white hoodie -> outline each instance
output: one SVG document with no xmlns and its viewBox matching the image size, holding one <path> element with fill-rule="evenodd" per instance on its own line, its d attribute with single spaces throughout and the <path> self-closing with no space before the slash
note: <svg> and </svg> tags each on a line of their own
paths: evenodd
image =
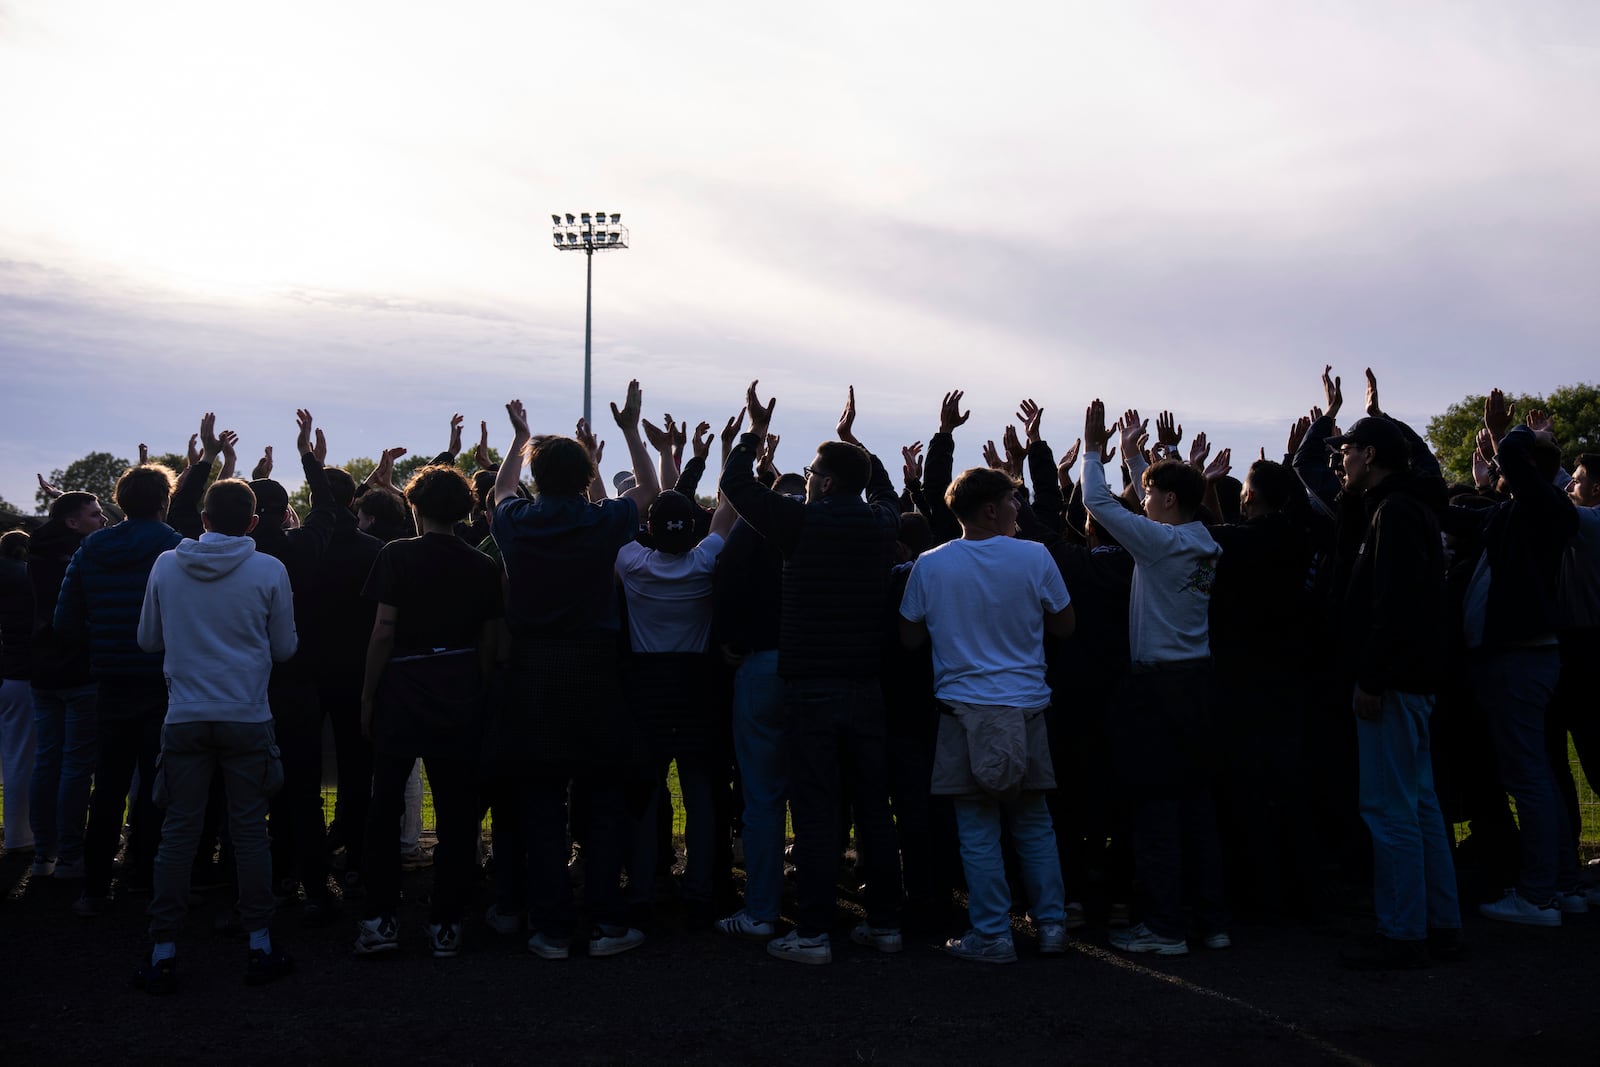
<svg viewBox="0 0 1600 1067">
<path fill-rule="evenodd" d="M 149 577 L 137 634 L 140 647 L 149 652 L 165 651 L 164 670 L 170 691 L 165 722 L 267 722 L 272 719 L 267 693 L 273 661 L 289 660 L 297 648 L 291 588 L 286 570 L 279 560 L 256 552 L 254 540 L 206 531 L 199 540 L 185 540 L 158 558 Z"/>
</svg>

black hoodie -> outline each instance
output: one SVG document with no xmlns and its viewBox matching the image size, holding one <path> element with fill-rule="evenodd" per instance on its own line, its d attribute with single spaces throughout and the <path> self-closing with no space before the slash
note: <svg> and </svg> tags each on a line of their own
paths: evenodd
<svg viewBox="0 0 1600 1067">
<path fill-rule="evenodd" d="M 53 616 L 67 567 L 80 545 L 82 537 L 59 520 L 51 520 L 36 530 L 30 540 L 27 575 L 32 595 L 32 639 L 30 645 L 30 678 L 34 687 L 43 690 L 71 689 L 91 684 L 88 643 L 84 635 L 65 635 L 57 633 L 53 625 Z"/>
</svg>

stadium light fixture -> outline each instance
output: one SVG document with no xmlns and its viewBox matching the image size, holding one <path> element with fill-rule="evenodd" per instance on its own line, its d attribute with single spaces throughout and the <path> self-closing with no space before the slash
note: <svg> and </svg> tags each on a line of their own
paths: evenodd
<svg viewBox="0 0 1600 1067">
<path fill-rule="evenodd" d="M 612 213 L 607 227 L 607 213 L 581 213 L 581 223 L 570 213 L 565 213 L 565 224 L 560 215 L 553 214 L 553 245 L 560 251 L 584 251 L 586 258 L 586 290 L 583 407 L 583 418 L 592 428 L 592 328 L 593 254 L 596 250 L 614 250 L 628 248 L 628 230 L 620 225 L 621 213 Z"/>
</svg>

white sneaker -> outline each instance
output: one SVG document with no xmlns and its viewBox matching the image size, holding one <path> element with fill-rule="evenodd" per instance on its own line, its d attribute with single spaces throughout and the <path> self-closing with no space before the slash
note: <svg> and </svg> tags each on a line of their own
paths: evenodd
<svg viewBox="0 0 1600 1067">
<path fill-rule="evenodd" d="M 1224 950 L 1232 947 L 1231 936 L 1226 932 L 1215 932 L 1204 937 L 1203 942 L 1205 948 L 1212 950 Z"/>
<path fill-rule="evenodd" d="M 732 915 L 716 921 L 715 926 L 718 931 L 726 935 L 748 939 L 769 940 L 775 935 L 775 924 L 769 921 L 757 920 L 749 916 L 747 912 L 742 909 Z"/>
<path fill-rule="evenodd" d="M 1589 903 L 1587 897 L 1582 893 L 1576 890 L 1569 891 L 1558 891 L 1557 902 L 1561 914 L 1587 914 L 1589 910 Z"/>
<path fill-rule="evenodd" d="M 74 861 L 65 863 L 58 860 L 55 864 L 54 877 L 59 880 L 71 880 L 82 879 L 85 875 L 85 864 L 82 858 Z"/>
<path fill-rule="evenodd" d="M 399 948 L 398 929 L 396 921 L 393 917 L 379 917 L 358 921 L 358 936 L 354 946 L 354 952 L 358 955 L 373 955 L 395 951 Z"/>
<path fill-rule="evenodd" d="M 887 954 L 899 953 L 903 948 L 903 936 L 899 928 L 873 927 L 865 920 L 853 927 L 851 938 L 854 943 L 870 947 Z"/>
<path fill-rule="evenodd" d="M 35 878 L 51 877 L 56 869 L 56 860 L 36 856 L 30 867 L 30 877 Z"/>
<path fill-rule="evenodd" d="M 768 942 L 767 951 L 772 956 L 800 963 L 819 965 L 831 963 L 832 958 L 830 937 L 826 933 L 810 938 L 801 937 L 797 930 Z"/>
<path fill-rule="evenodd" d="M 489 929 L 498 935 L 509 935 L 517 933 L 521 929 L 522 923 L 521 915 L 508 915 L 499 911 L 496 905 L 490 905 L 485 913 L 484 920 Z"/>
<path fill-rule="evenodd" d="M 591 931 L 588 952 L 589 957 L 603 957 L 616 955 L 635 949 L 645 941 L 645 934 L 640 930 L 623 926 L 611 927 L 597 925 Z"/>
<path fill-rule="evenodd" d="M 459 923 L 446 923 L 442 924 L 428 923 L 426 926 L 433 958 L 454 958 L 460 953 L 461 927 Z"/>
<path fill-rule="evenodd" d="M 1560 927 L 1562 909 L 1556 901 L 1540 906 L 1525 899 L 1514 889 L 1508 889 L 1500 900 L 1480 905 L 1479 913 L 1487 918 L 1524 925 L 1551 927 Z"/>
</svg>

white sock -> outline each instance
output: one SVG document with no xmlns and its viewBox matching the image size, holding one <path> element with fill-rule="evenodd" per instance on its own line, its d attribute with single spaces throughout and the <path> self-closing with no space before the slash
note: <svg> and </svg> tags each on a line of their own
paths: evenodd
<svg viewBox="0 0 1600 1067">
<path fill-rule="evenodd" d="M 268 928 L 262 928 L 249 933 L 249 947 L 252 951 L 259 950 L 270 955 L 271 949 L 270 932 Z"/>
<path fill-rule="evenodd" d="M 175 941 L 156 942 L 152 951 L 151 961 L 153 965 L 175 957 L 176 951 Z"/>
</svg>

